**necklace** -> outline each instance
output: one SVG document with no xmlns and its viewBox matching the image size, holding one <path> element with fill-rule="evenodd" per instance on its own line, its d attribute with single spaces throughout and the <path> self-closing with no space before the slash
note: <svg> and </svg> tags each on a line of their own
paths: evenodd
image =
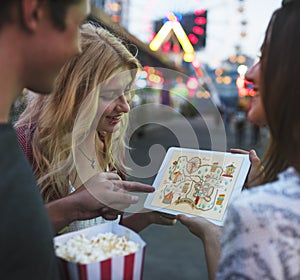
<svg viewBox="0 0 300 280">
<path fill-rule="evenodd" d="M 81 149 L 80 147 L 79 149 L 80 151 L 87 160 L 89 161 L 92 168 L 95 169 L 96 163 L 94 158 L 92 158 L 90 159 Z"/>
</svg>

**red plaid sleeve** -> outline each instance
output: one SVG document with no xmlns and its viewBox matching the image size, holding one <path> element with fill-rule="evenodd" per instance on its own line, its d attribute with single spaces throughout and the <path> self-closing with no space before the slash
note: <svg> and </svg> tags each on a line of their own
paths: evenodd
<svg viewBox="0 0 300 280">
<path fill-rule="evenodd" d="M 14 128 L 16 129 L 16 130 L 18 141 L 24 153 L 31 165 L 33 164 L 33 158 L 32 141 L 33 129 L 26 125 L 25 125 Z"/>
</svg>

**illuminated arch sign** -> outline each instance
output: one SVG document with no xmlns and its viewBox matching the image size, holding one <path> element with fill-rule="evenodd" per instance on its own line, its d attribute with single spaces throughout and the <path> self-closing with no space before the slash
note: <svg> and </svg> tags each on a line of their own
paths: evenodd
<svg viewBox="0 0 300 280">
<path fill-rule="evenodd" d="M 167 20 L 162 27 L 158 32 L 151 42 L 149 46 L 152 51 L 156 51 L 160 48 L 164 41 L 170 33 L 173 30 L 181 46 L 184 51 L 184 55 L 183 59 L 187 62 L 192 62 L 194 58 L 194 49 L 181 24 L 180 23 L 178 18 L 174 13 L 170 12 L 167 16 Z"/>
</svg>

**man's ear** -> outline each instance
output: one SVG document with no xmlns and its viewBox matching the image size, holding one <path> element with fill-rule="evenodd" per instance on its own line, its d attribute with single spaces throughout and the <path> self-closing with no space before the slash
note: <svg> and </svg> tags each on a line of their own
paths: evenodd
<svg viewBox="0 0 300 280">
<path fill-rule="evenodd" d="M 38 22 L 40 18 L 41 14 L 41 6 L 40 1 L 36 0 L 22 0 L 21 3 L 22 23 L 27 30 L 31 32 L 35 30 L 36 30 Z"/>
</svg>

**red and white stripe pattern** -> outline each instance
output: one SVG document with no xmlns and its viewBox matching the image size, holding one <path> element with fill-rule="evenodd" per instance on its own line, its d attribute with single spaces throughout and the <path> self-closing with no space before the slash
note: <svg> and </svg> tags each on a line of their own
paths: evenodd
<svg viewBox="0 0 300 280">
<path fill-rule="evenodd" d="M 63 260 L 63 264 L 67 280 L 141 280 L 143 272 L 143 264 L 145 251 L 145 247 L 137 253 L 130 254 L 130 255 L 111 258 L 103 261 L 89 264 L 80 264 L 64 261 Z"/>
<path fill-rule="evenodd" d="M 144 260 L 146 244 L 145 243 L 138 234 L 126 227 L 113 223 L 105 223 L 100 225 L 69 233 L 63 234 L 54 238 L 56 240 L 63 244 L 69 239 L 79 234 L 84 234 L 90 237 L 95 236 L 99 233 L 111 232 L 120 236 L 126 236 L 128 240 L 138 243 L 140 245 L 140 249 L 138 252 L 125 256 L 114 257 L 100 262 L 85 264 L 80 264 L 66 261 L 61 258 L 67 280 L 141 280 L 143 275 Z"/>
</svg>

